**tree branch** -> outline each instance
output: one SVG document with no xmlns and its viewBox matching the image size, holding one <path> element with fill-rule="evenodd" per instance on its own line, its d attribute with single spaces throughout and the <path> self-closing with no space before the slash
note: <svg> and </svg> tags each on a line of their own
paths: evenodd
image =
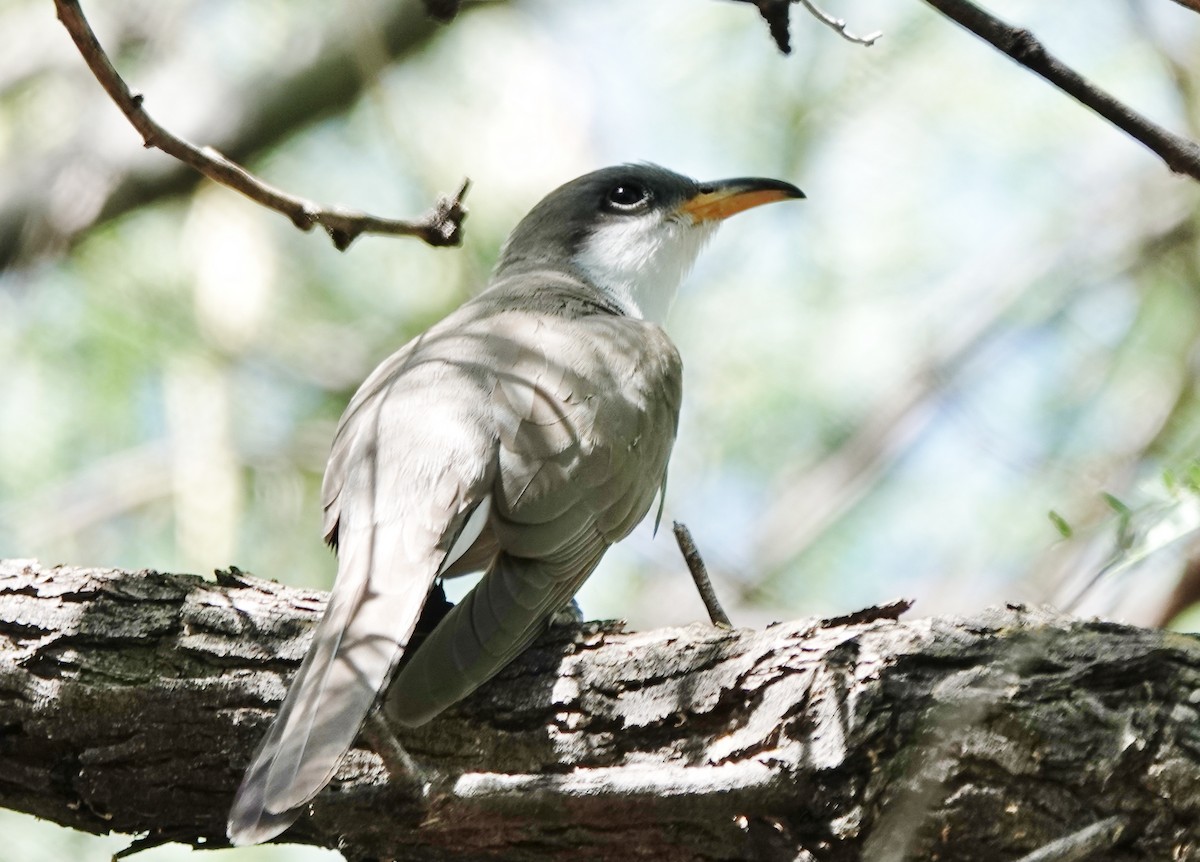
<svg viewBox="0 0 1200 862">
<path fill-rule="evenodd" d="M 1161 158 L 1171 170 L 1200 180 L 1200 146 L 1159 126 L 1094 85 L 1050 54 L 1036 37 L 1027 30 L 1010 26 L 967 0 L 925 0 L 926 3 L 1074 98 L 1143 144 Z"/>
<path fill-rule="evenodd" d="M 92 72 L 117 106 L 142 136 L 146 146 L 159 149 L 215 181 L 238 191 L 255 201 L 286 216 L 299 228 L 306 231 L 318 224 L 326 230 L 339 250 L 344 250 L 362 233 L 414 236 L 433 246 L 458 245 L 461 241 L 461 224 L 466 212 L 461 201 L 469 186 L 466 180 L 453 198 L 441 198 L 430 213 L 415 221 L 387 219 L 340 208 L 327 208 L 288 194 L 264 182 L 211 147 L 199 147 L 169 132 L 150 117 L 143 107 L 141 95 L 132 93 L 107 56 L 83 14 L 78 0 L 55 0 L 58 15 Z"/>
<path fill-rule="evenodd" d="M 314 55 L 275 64 L 270 75 L 255 80 L 250 89 L 231 84 L 215 89 L 195 123 L 211 130 L 216 148 L 233 161 L 244 163 L 325 115 L 342 110 L 360 97 L 364 83 L 362 48 L 365 40 L 380 47 L 380 55 L 369 62 L 400 62 L 419 52 L 437 30 L 420 3 L 391 0 L 362 0 L 342 26 L 333 30 L 314 26 L 301 28 L 304 42 L 314 45 Z M 37 159 L 18 160 L 0 179 L 0 269 L 26 263 L 49 251 L 61 251 L 83 232 L 142 206 L 188 192 L 205 178 L 187 165 L 174 159 L 153 159 L 113 144 L 95 148 L 82 159 L 76 147 L 61 144 Z M 64 208 L 46 193 L 70 167 L 75 196 L 86 204 Z M 482 7 L 483 2 L 463 3 L 464 16 Z"/>
<path fill-rule="evenodd" d="M 428 726 L 395 734 L 423 781 L 389 780 L 386 760 L 367 748 L 355 749 L 286 840 L 340 849 L 348 858 L 545 860 L 554 858 L 700 860 L 997 860 L 1087 845 L 1098 862 L 1184 857 L 1200 810 L 1199 643 L 1193 638 L 1009 607 L 971 619 L 898 622 L 887 618 L 793 622 L 758 631 L 722 631 L 705 625 L 628 634 L 612 622 L 555 628 L 488 685 Z M 0 804 L 88 832 L 143 833 L 138 846 L 174 841 L 209 847 L 224 845 L 224 818 L 239 777 L 307 647 L 326 597 L 229 572 L 212 582 L 193 576 L 61 568 L 16 561 L 0 563 Z M 1122 823 L 1118 849 L 1104 850 L 1098 834 Z"/>
<path fill-rule="evenodd" d="M 785 55 L 791 52 L 789 28 L 791 5 L 799 2 L 819 22 L 832 29 L 849 42 L 865 46 L 873 45 L 883 35 L 879 30 L 861 37 L 850 31 L 847 22 L 826 12 L 812 0 L 734 0 L 734 2 L 745 2 L 754 5 L 768 26 L 770 34 L 780 51 Z"/>
<path fill-rule="evenodd" d="M 829 14 L 819 7 L 811 0 L 798 0 L 806 9 L 809 13 L 819 21 L 832 29 L 849 42 L 869 47 L 879 40 L 883 35 L 881 31 L 874 31 L 865 35 L 858 35 L 848 29 L 848 24 L 845 20 Z"/>
<path fill-rule="evenodd" d="M 691 534 L 686 526 L 676 520 L 673 524 L 673 532 L 682 555 L 713 625 L 726 630 L 733 628 L 731 621 L 718 599 L 702 558 Z"/>
</svg>

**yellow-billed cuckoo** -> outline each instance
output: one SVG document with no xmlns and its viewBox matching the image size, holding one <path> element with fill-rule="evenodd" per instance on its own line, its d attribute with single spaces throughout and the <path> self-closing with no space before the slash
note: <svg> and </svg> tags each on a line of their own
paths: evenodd
<svg viewBox="0 0 1200 862">
<path fill-rule="evenodd" d="M 720 220 L 750 207 L 804 195 L 790 183 L 756 178 L 701 183 L 651 164 L 605 168 L 566 183 L 539 202 L 510 235 L 487 289 L 384 361 L 359 388 L 339 422 L 324 480 L 325 537 L 339 552 L 339 568 L 330 601 L 307 656 L 240 786 L 229 819 L 229 836 L 236 845 L 263 842 L 285 830 L 329 780 L 382 692 L 388 690 L 386 715 L 404 726 L 422 725 L 484 683 L 529 645 L 596 567 L 605 551 L 640 523 L 664 485 L 681 402 L 681 359 L 661 325 L 683 277 Z M 480 570 L 487 573 L 395 672 L 436 579 Z"/>
</svg>

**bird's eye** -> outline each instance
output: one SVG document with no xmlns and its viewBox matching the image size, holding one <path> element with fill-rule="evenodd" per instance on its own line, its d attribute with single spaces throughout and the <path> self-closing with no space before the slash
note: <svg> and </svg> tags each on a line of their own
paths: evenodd
<svg viewBox="0 0 1200 862">
<path fill-rule="evenodd" d="M 612 187 L 607 194 L 606 202 L 611 209 L 622 211 L 630 211 L 643 205 L 650 199 L 650 193 L 646 187 L 636 182 L 620 182 Z"/>
</svg>

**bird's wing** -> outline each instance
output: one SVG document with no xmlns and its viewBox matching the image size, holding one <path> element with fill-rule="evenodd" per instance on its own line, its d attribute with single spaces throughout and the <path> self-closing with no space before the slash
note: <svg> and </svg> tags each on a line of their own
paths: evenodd
<svg viewBox="0 0 1200 862">
<path fill-rule="evenodd" d="M 520 652 L 543 630 L 548 617 L 565 605 L 598 563 L 608 546 L 626 535 L 645 515 L 662 483 L 675 435 L 681 394 L 679 356 L 661 328 L 608 314 L 575 319 L 510 314 L 494 323 L 489 347 L 499 372 L 491 399 L 498 430 L 498 470 L 494 484 L 490 530 L 502 551 L 478 585 L 447 615 L 398 673 L 387 701 L 388 717 L 410 726 L 422 724 L 490 678 Z"/>
<path fill-rule="evenodd" d="M 259 748 L 242 783 L 230 815 L 229 834 L 234 843 L 257 843 L 278 834 L 295 820 L 301 809 L 328 781 L 400 659 L 433 582 L 452 549 L 462 553 L 463 529 L 482 526 L 470 517 L 477 508 L 486 507 L 495 471 L 494 445 L 483 396 L 491 389 L 485 377 L 452 332 L 433 330 L 390 359 L 365 382 L 347 410 L 337 434 L 325 481 L 326 532 L 336 537 L 340 563 L 331 599 L 308 653 L 273 724 Z"/>
</svg>

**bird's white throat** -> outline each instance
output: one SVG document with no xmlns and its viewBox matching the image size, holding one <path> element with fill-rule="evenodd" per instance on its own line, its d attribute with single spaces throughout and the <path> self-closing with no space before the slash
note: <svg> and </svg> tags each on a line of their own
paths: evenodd
<svg viewBox="0 0 1200 862">
<path fill-rule="evenodd" d="M 590 282 L 613 297 L 628 315 L 663 325 L 681 283 L 691 269 L 705 244 L 715 231 L 718 222 L 691 223 L 685 216 L 681 219 L 656 212 L 639 217 L 614 219 L 599 225 L 586 239 L 573 260 Z"/>
</svg>

